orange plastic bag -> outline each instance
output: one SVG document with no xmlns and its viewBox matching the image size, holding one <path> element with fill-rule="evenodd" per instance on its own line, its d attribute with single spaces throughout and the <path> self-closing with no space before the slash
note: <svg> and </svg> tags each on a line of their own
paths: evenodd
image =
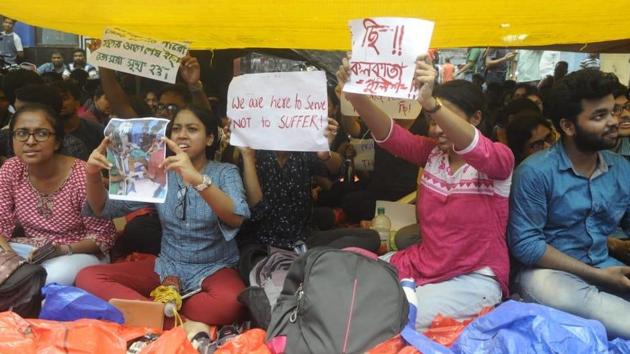
<svg viewBox="0 0 630 354">
<path fill-rule="evenodd" d="M 188 340 L 187 335 L 183 328 L 179 327 L 172 328 L 174 329 L 166 331 L 154 342 L 150 344 L 141 351 L 141 354 L 198 354 L 198 351 L 194 349 Z"/>
<path fill-rule="evenodd" d="M 273 354 L 266 345 L 265 340 L 266 332 L 261 329 L 251 329 L 233 338 L 216 350 L 215 354 Z"/>
</svg>

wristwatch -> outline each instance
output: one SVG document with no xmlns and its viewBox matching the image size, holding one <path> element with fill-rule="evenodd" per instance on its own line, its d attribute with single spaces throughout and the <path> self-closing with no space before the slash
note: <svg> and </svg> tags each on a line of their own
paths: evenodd
<svg viewBox="0 0 630 354">
<path fill-rule="evenodd" d="M 194 187 L 198 192 L 202 192 L 204 190 L 208 188 L 212 185 L 212 181 L 210 177 L 206 175 L 203 175 L 202 178 L 202 183 L 195 186 Z"/>
<path fill-rule="evenodd" d="M 435 97 L 434 96 L 435 105 L 433 109 L 429 110 L 428 109 L 424 109 L 424 112 L 428 114 L 433 114 L 440 110 L 442 106 L 442 104 L 439 98 Z"/>
</svg>

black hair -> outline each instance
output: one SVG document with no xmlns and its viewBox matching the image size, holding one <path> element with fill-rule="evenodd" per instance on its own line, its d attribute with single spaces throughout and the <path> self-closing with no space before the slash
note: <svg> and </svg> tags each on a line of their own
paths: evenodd
<svg viewBox="0 0 630 354">
<path fill-rule="evenodd" d="M 75 48 L 77 49 L 74 49 L 72 53 L 74 57 L 74 55 L 75 53 L 80 52 L 85 56 L 86 56 L 86 52 L 85 50 L 80 48 Z"/>
<path fill-rule="evenodd" d="M 15 91 L 21 87 L 25 86 L 29 84 L 43 84 L 43 79 L 35 72 L 30 70 L 22 69 L 17 69 L 19 70 L 9 71 L 4 77 L 3 89 L 10 103 L 13 105 L 15 101 Z"/>
<path fill-rule="evenodd" d="M 526 97 L 532 95 L 536 95 L 540 97 L 537 87 L 530 85 L 526 83 L 518 83 L 514 88 L 512 91 L 512 95 L 513 97 L 517 90 L 521 89 L 525 89 L 525 95 L 522 97 Z"/>
<path fill-rule="evenodd" d="M 539 111 L 523 111 L 516 114 L 512 120 L 508 123 L 506 128 L 507 144 L 514 154 L 516 165 L 517 165 L 525 158 L 524 153 L 524 148 L 525 144 L 532 136 L 532 130 L 541 125 L 546 127 L 552 129 L 550 121 L 545 119 Z"/>
<path fill-rule="evenodd" d="M 74 69 L 70 74 L 69 78 L 75 80 L 80 87 L 82 88 L 86 85 L 89 75 L 85 70 L 78 69 Z"/>
<path fill-rule="evenodd" d="M 601 99 L 612 94 L 617 80 L 614 75 L 608 74 L 595 69 L 583 69 L 567 75 L 557 82 L 552 88 L 549 95 L 548 105 L 546 105 L 546 111 L 559 132 L 564 133 L 560 126 L 561 119 L 566 119 L 576 124 L 577 116 L 583 111 L 582 100 L 592 100 Z"/>
<path fill-rule="evenodd" d="M 628 87 L 627 87 L 619 82 L 618 80 L 617 83 L 614 85 L 612 95 L 616 98 L 623 96 L 623 97 L 627 97 L 629 92 Z"/>
<path fill-rule="evenodd" d="M 60 73 L 53 71 L 48 71 L 50 72 L 45 72 L 41 74 L 42 81 L 46 84 L 52 84 L 54 83 L 63 81 L 63 77 Z"/>
<path fill-rule="evenodd" d="M 180 112 L 187 110 L 191 112 L 201 121 L 205 128 L 206 136 L 213 135 L 214 138 L 212 143 L 210 146 L 206 146 L 205 153 L 207 159 L 213 160 L 215 156 L 215 153 L 219 145 L 218 124 L 217 120 L 214 116 L 212 112 L 206 108 L 195 105 L 188 105 L 186 108 L 179 111 Z M 173 125 L 177 116 L 171 122 L 167 131 L 167 135 L 170 137 L 172 128 L 172 124 Z"/>
<path fill-rule="evenodd" d="M 160 99 L 162 95 L 168 92 L 170 92 L 174 93 L 179 96 L 189 105 L 192 101 L 192 97 L 190 92 L 188 88 L 183 84 L 176 84 L 172 85 L 168 85 L 164 87 L 159 91 L 157 96 L 158 100 Z"/>
<path fill-rule="evenodd" d="M 466 80 L 453 80 L 436 87 L 434 94 L 438 97 L 447 100 L 458 107 L 470 118 L 478 111 L 483 111 L 485 108 L 485 101 L 483 93 L 479 87 Z"/>
<path fill-rule="evenodd" d="M 19 109 L 14 115 L 13 118 L 9 124 L 9 131 L 13 132 L 15 126 L 18 119 L 21 114 L 29 112 L 44 112 L 47 119 L 53 128 L 55 133 L 54 137 L 59 144 L 59 148 L 55 151 L 58 152 L 62 147 L 65 134 L 64 129 L 64 125 L 63 121 L 59 117 L 59 115 L 48 106 L 40 103 L 30 103 Z"/>
<path fill-rule="evenodd" d="M 59 90 L 50 86 L 43 84 L 29 84 L 15 91 L 15 98 L 29 104 L 38 104 L 45 105 L 51 108 L 57 115 L 61 112 L 63 101 Z"/>
<path fill-rule="evenodd" d="M 59 50 L 53 50 L 51 53 L 50 57 L 51 55 L 51 59 L 53 55 L 58 55 L 62 57 L 62 58 L 64 57 L 63 53 Z"/>
<path fill-rule="evenodd" d="M 17 22 L 17 20 L 13 18 L 5 16 L 3 19 L 3 21 L 8 20 L 12 21 L 12 22 L 14 26 Z"/>
<path fill-rule="evenodd" d="M 81 89 L 75 81 L 70 79 L 64 81 L 58 82 L 53 85 L 56 88 L 63 94 L 67 93 L 71 95 L 75 100 L 80 101 L 81 99 L 82 93 Z"/>
</svg>

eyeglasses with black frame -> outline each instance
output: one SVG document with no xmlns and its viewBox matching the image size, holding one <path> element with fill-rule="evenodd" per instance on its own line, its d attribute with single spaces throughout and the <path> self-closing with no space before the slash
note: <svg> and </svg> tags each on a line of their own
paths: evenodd
<svg viewBox="0 0 630 354">
<path fill-rule="evenodd" d="M 17 129 L 11 132 L 14 139 L 20 142 L 25 142 L 29 140 L 30 136 L 34 137 L 35 141 L 40 142 L 44 142 L 48 140 L 52 136 L 56 134 L 48 129 L 42 128 L 31 131 L 27 129 Z"/>
<path fill-rule="evenodd" d="M 163 112 L 170 116 L 174 116 L 179 112 L 180 108 L 175 104 L 170 104 L 158 103 L 157 107 L 156 108 L 156 112 L 160 113 Z"/>
</svg>

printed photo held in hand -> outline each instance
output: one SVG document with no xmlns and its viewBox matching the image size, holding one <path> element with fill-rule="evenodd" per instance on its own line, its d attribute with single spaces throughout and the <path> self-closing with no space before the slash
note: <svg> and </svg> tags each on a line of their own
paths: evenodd
<svg viewBox="0 0 630 354">
<path fill-rule="evenodd" d="M 416 99 L 418 92 L 417 88 L 411 83 L 414 76 L 416 57 L 428 51 L 434 26 L 433 22 L 418 19 L 404 18 L 384 18 L 370 18 L 351 20 L 349 24 L 352 34 L 352 56 L 350 63 L 351 78 L 343 87 L 343 92 L 408 99 Z"/>
<path fill-rule="evenodd" d="M 329 143 L 325 135 L 328 124 L 328 99 L 325 73 L 320 70 L 310 72 L 291 72 L 248 74 L 235 77 L 229 85 L 227 114 L 231 121 L 230 126 L 231 132 L 230 145 L 248 147 L 258 150 L 289 151 L 329 151 Z"/>
<path fill-rule="evenodd" d="M 188 43 L 182 42 L 163 41 L 135 35 L 118 28 L 106 28 L 102 40 L 94 40 L 89 46 L 91 50 L 90 61 L 97 66 L 174 84 L 177 77 L 178 70 L 182 62 L 182 58 L 188 53 Z"/>
<path fill-rule="evenodd" d="M 159 118 L 139 118 L 135 119 L 112 119 L 105 129 L 107 161 L 110 167 L 109 172 L 109 199 L 163 203 L 167 192 L 166 173 L 160 165 L 165 158 L 166 148 L 164 141 L 168 120 Z"/>
</svg>

